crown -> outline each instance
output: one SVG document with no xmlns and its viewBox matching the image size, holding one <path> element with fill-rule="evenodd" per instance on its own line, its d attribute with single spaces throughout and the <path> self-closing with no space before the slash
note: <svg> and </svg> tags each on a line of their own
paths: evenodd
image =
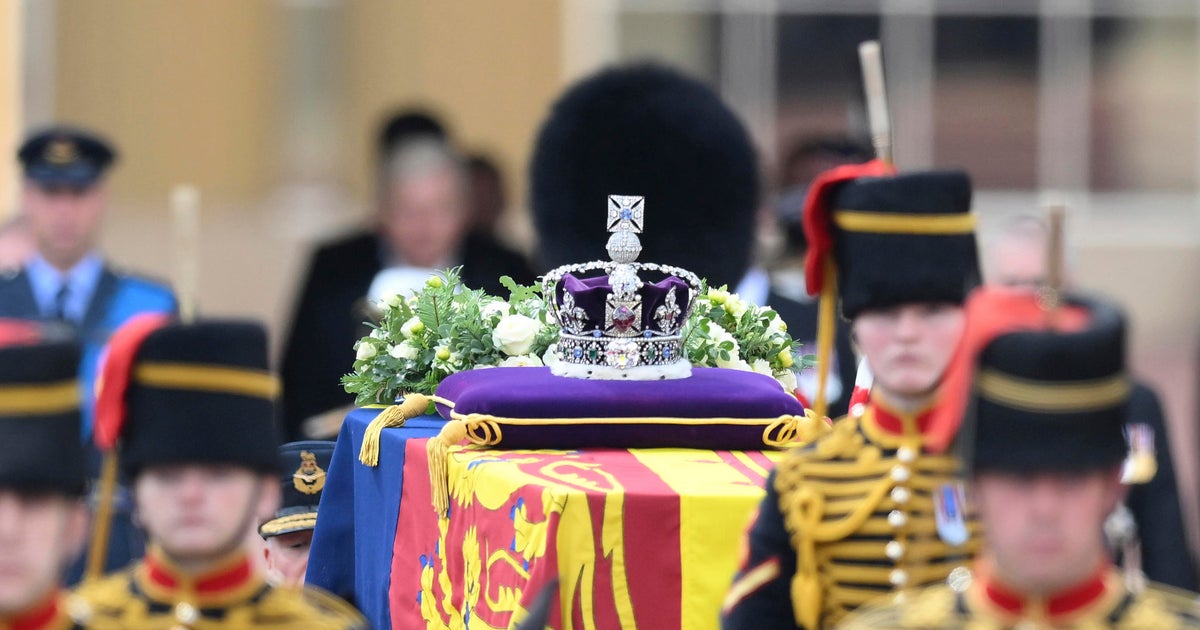
<svg viewBox="0 0 1200 630">
<path fill-rule="evenodd" d="M 691 313 L 701 282 L 694 273 L 677 267 L 636 261 L 642 249 L 638 235 L 642 230 L 645 212 L 644 198 L 639 196 L 609 195 L 606 225 L 611 235 L 606 246 L 611 260 L 566 265 L 552 270 L 543 277 L 543 292 L 561 329 L 557 346 L 558 362 L 552 365 L 552 372 L 559 376 L 612 380 L 657 380 L 690 377 L 691 365 L 685 354 L 680 332 Z M 656 282 L 644 282 L 639 274 L 650 272 L 664 277 Z"/>
</svg>

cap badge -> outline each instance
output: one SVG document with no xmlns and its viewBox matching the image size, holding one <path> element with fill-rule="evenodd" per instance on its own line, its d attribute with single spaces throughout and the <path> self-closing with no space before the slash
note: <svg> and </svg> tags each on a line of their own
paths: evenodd
<svg viewBox="0 0 1200 630">
<path fill-rule="evenodd" d="M 311 452 L 301 451 L 300 455 L 301 461 L 300 466 L 293 475 L 293 484 L 296 490 L 307 495 L 314 495 L 320 493 L 323 489 L 326 479 L 326 472 L 318 466 L 315 455 Z"/>
<path fill-rule="evenodd" d="M 47 145 L 43 155 L 44 159 L 51 164 L 60 165 L 69 164 L 79 159 L 80 155 L 78 147 L 75 142 L 69 139 L 60 138 L 50 141 Z"/>
</svg>

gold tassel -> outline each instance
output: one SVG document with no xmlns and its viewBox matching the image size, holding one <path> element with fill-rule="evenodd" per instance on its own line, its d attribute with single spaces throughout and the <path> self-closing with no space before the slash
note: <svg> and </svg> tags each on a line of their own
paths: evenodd
<svg viewBox="0 0 1200 630">
<path fill-rule="evenodd" d="M 813 411 L 818 418 L 823 419 L 827 414 L 826 387 L 836 327 L 837 280 L 836 269 L 832 254 L 827 254 L 824 265 L 824 283 L 819 300 L 817 343 L 817 363 L 818 379 Z"/>
<path fill-rule="evenodd" d="M 439 515 L 444 517 L 447 513 L 449 508 L 449 476 L 447 463 L 449 447 L 460 442 L 467 437 L 467 424 L 460 420 L 451 420 L 442 429 L 438 435 L 428 440 L 427 447 L 431 485 L 431 494 L 433 507 Z"/>
<path fill-rule="evenodd" d="M 102 577 L 107 552 L 112 516 L 112 508 L 117 480 L 118 460 L 116 449 L 104 453 L 100 483 L 100 495 L 86 563 L 85 580 L 92 580 Z"/>
<path fill-rule="evenodd" d="M 371 421 L 366 429 L 359 457 L 360 462 L 367 466 L 373 467 L 378 465 L 380 444 L 380 436 L 383 429 L 403 426 L 408 419 L 426 414 L 431 402 L 437 402 L 453 408 L 453 403 L 443 398 L 416 393 L 406 395 L 402 403 L 388 407 L 381 412 Z"/>
<path fill-rule="evenodd" d="M 800 626 L 806 630 L 818 630 L 821 616 L 821 589 L 816 573 L 797 573 L 793 578 L 791 584 L 791 593 L 795 619 Z"/>
</svg>

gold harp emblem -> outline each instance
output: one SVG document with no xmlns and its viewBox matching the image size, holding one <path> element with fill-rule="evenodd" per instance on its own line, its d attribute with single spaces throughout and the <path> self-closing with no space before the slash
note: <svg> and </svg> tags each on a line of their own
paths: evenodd
<svg viewBox="0 0 1200 630">
<path fill-rule="evenodd" d="M 301 465 L 293 475 L 293 484 L 296 490 L 307 495 L 314 495 L 322 492 L 326 479 L 326 472 L 317 465 L 315 456 L 312 452 L 300 451 Z"/>
</svg>

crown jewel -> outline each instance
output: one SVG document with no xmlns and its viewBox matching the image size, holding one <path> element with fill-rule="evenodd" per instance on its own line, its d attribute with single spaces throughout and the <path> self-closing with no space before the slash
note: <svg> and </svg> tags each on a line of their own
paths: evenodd
<svg viewBox="0 0 1200 630">
<path fill-rule="evenodd" d="M 582 378 L 646 380 L 687 377 L 691 366 L 684 355 L 680 331 L 692 309 L 694 296 L 701 287 L 700 279 L 691 272 L 672 266 L 636 262 L 642 248 L 637 234 L 642 231 L 645 209 L 644 197 L 613 195 L 608 198 L 606 226 L 611 233 L 606 248 L 612 260 L 567 265 L 553 270 L 543 278 L 543 290 L 562 329 L 558 343 L 559 361 L 551 368 L 556 375 Z M 665 277 L 654 283 L 643 282 L 640 273 L 652 272 Z M 606 275 L 585 277 L 593 271 L 603 271 Z"/>
</svg>

